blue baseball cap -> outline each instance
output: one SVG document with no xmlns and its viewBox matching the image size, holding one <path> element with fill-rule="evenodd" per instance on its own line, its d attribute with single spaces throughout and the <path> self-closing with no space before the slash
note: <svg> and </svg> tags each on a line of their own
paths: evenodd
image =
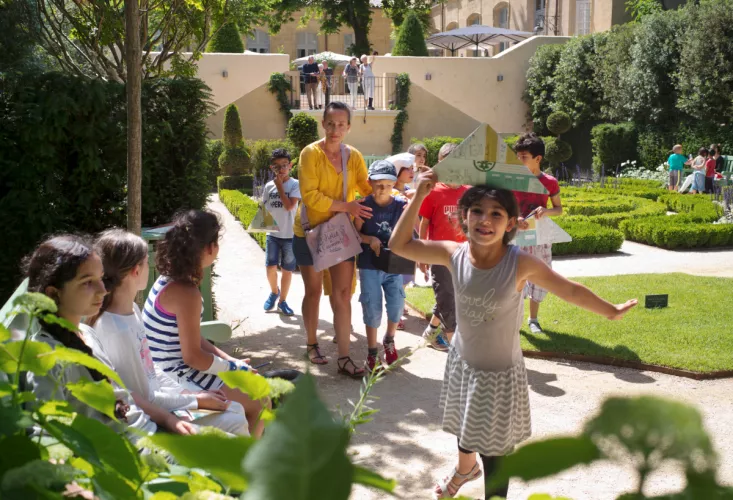
<svg viewBox="0 0 733 500">
<path fill-rule="evenodd" d="M 397 174 L 396 167 L 390 162 L 386 160 L 380 160 L 370 164 L 368 176 L 369 180 L 386 180 L 397 181 Z"/>
</svg>

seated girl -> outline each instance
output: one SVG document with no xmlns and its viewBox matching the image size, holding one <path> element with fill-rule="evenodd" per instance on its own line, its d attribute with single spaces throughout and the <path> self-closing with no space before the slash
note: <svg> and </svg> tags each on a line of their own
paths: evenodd
<svg viewBox="0 0 733 500">
<path fill-rule="evenodd" d="M 103 281 L 103 270 L 101 258 L 93 251 L 92 243 L 83 237 L 73 235 L 58 235 L 42 243 L 25 262 L 26 274 L 29 280 L 28 291 L 44 294 L 53 299 L 58 308 L 57 315 L 78 328 L 76 333 L 57 325 L 40 320 L 39 327 L 31 334 L 31 340 L 46 343 L 55 348 L 60 345 L 83 352 L 98 359 L 107 365 L 112 366 L 100 345 L 96 345 L 91 327 L 81 324 L 82 317 L 92 316 L 98 313 L 106 293 Z M 106 378 L 97 371 L 78 364 L 55 364 L 47 375 L 41 376 L 28 372 L 27 379 L 28 385 L 39 401 L 59 400 L 68 402 L 77 413 L 96 419 L 121 431 L 135 429 L 127 435 L 135 443 L 140 436 L 154 433 L 157 429 L 156 425 L 133 401 L 129 393 L 113 384 L 116 398 L 116 417 L 127 426 L 121 426 L 108 417 L 76 399 L 67 388 L 67 384 L 77 382 L 82 379 L 97 381 Z"/>
<path fill-rule="evenodd" d="M 200 324 L 203 314 L 202 297 L 198 287 L 203 277 L 204 268 L 212 265 L 218 254 L 220 223 L 216 215 L 208 211 L 190 210 L 177 216 L 172 227 L 157 245 L 156 265 L 160 275 L 150 291 L 143 310 L 143 321 L 153 360 L 157 368 L 165 372 L 186 389 L 193 391 L 222 391 L 226 398 L 238 402 L 244 407 L 251 435 L 259 438 L 264 427 L 259 417 L 263 406 L 259 401 L 254 401 L 241 391 L 225 387 L 217 373 L 234 370 L 253 370 L 244 360 L 236 359 L 223 352 L 201 336 Z"/>
<path fill-rule="evenodd" d="M 98 340 L 107 353 L 115 371 L 119 374 L 136 402 L 156 423 L 172 432 L 188 434 L 189 427 L 171 412 L 187 416 L 188 410 L 202 409 L 215 411 L 193 419 L 194 424 L 217 427 L 232 434 L 248 435 L 248 428 L 243 407 L 238 403 L 228 401 L 221 391 L 188 391 L 162 371 L 155 367 L 146 336 L 141 311 L 134 301 L 136 294 L 147 286 L 149 272 L 147 243 L 138 236 L 120 229 L 112 229 L 102 233 L 96 241 L 95 251 L 101 257 L 104 269 L 104 284 L 108 293 L 98 314 L 89 319 Z"/>
</svg>

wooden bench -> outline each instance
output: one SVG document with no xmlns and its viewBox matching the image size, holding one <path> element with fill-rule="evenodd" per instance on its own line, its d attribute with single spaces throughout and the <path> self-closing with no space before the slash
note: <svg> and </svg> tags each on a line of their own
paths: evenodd
<svg viewBox="0 0 733 500">
<path fill-rule="evenodd" d="M 29 321 L 27 316 L 22 314 L 13 314 L 15 310 L 13 303 L 15 298 L 27 292 L 28 286 L 28 279 L 25 279 L 8 300 L 0 309 L 0 323 L 12 332 L 14 339 L 18 340 L 22 339 L 29 326 Z M 201 333 L 204 338 L 214 342 L 224 342 L 230 339 L 232 335 L 231 327 L 226 323 L 219 321 L 207 321 L 201 323 Z"/>
</svg>

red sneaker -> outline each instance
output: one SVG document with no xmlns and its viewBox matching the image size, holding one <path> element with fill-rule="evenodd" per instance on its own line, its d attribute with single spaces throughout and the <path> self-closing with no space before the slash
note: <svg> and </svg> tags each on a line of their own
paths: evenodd
<svg viewBox="0 0 733 500">
<path fill-rule="evenodd" d="M 398 353 L 395 346 L 394 337 L 389 337 L 385 335 L 383 342 L 383 346 L 385 354 L 385 359 L 388 365 L 392 365 L 399 357 Z"/>
<path fill-rule="evenodd" d="M 379 362 L 378 361 L 378 355 L 376 355 L 368 354 L 367 359 L 367 363 L 368 369 L 369 371 L 373 371 L 377 366 Z"/>
</svg>

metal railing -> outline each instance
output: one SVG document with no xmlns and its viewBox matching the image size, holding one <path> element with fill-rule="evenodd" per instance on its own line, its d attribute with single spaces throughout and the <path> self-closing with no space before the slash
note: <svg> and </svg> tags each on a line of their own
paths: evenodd
<svg viewBox="0 0 733 500">
<path fill-rule="evenodd" d="M 340 73 L 329 77 L 325 76 L 316 79 L 310 75 L 301 74 L 299 78 L 291 76 L 291 88 L 290 99 L 291 109 L 321 109 L 331 101 L 340 101 L 345 103 L 356 110 L 360 110 L 373 108 L 377 110 L 394 109 L 397 101 L 397 86 L 395 77 L 360 77 L 351 81 Z"/>
</svg>

